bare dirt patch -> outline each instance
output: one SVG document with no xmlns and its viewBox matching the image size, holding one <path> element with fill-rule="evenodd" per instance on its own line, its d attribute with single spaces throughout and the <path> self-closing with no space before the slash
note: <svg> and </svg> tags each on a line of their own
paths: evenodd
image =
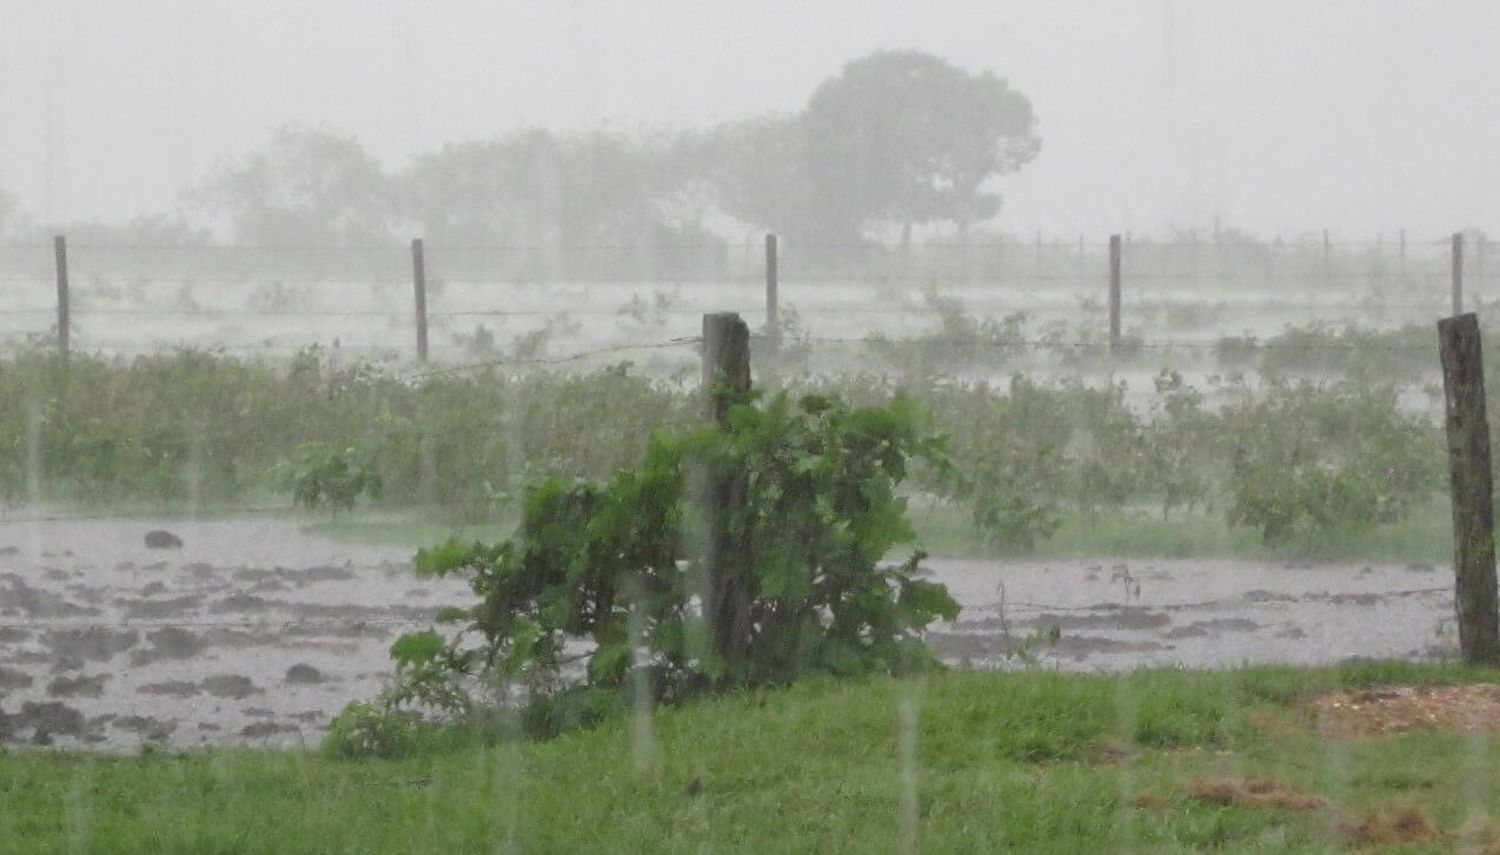
<svg viewBox="0 0 1500 855">
<path fill-rule="evenodd" d="M 1408 804 L 1398 804 L 1383 807 L 1362 816 L 1357 820 L 1346 825 L 1343 830 L 1344 837 L 1352 844 L 1359 846 L 1392 846 L 1443 842 L 1444 836 L 1433 824 L 1421 807 Z"/>
<path fill-rule="evenodd" d="M 1270 779 L 1254 778 L 1200 777 L 1189 782 L 1185 790 L 1187 798 L 1204 803 L 1225 806 L 1274 808 L 1297 810 L 1310 810 L 1327 806 L 1327 801 L 1323 797 L 1298 791 L 1283 783 Z"/>
<path fill-rule="evenodd" d="M 1323 695 L 1306 702 L 1305 707 L 1314 715 L 1318 731 L 1323 735 L 1344 738 L 1371 738 L 1415 731 L 1450 731 L 1459 732 L 1500 731 L 1500 685 L 1467 684 L 1448 686 L 1389 686 L 1353 692 L 1339 692 Z"/>
</svg>

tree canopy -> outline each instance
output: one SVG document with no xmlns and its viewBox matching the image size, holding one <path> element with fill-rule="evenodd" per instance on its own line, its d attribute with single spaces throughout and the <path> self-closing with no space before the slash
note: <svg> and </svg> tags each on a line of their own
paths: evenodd
<svg viewBox="0 0 1500 855">
<path fill-rule="evenodd" d="M 214 172 L 192 198 L 227 224 L 237 242 L 342 245 L 391 242 L 404 230 L 447 244 L 519 244 L 545 246 L 633 245 L 705 240 L 712 210 L 744 223 L 800 238 L 859 241 L 874 227 L 897 225 L 908 237 L 912 226 L 949 221 L 961 230 L 997 215 L 1001 202 L 991 180 L 1025 166 L 1041 149 L 1029 100 L 991 72 L 972 74 L 937 57 L 913 51 L 886 51 L 855 60 L 817 88 L 801 113 L 729 122 L 699 133 L 638 138 L 599 132 L 563 134 L 535 128 L 487 140 L 453 143 L 419 156 L 401 173 L 387 173 L 356 139 L 315 130 L 280 128 L 265 147 Z"/>
</svg>

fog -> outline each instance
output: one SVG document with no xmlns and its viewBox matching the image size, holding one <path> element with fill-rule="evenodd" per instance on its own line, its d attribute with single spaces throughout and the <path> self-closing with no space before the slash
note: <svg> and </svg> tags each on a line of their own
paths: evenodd
<svg viewBox="0 0 1500 855">
<path fill-rule="evenodd" d="M 1043 144 L 1036 161 L 997 184 L 1005 199 L 996 226 L 1014 234 L 1147 233 L 1230 224 L 1266 236 L 1324 229 L 1359 239 L 1404 228 L 1425 236 L 1487 225 L 1500 187 L 1500 107 L 1494 87 L 1493 35 L 1500 30 L 1500 7 L 1484 2 L 1080 2 L 768 2 L 757 3 L 443 2 L 139 0 L 127 4 L 81 0 L 0 0 L 0 182 L 41 222 L 115 219 L 175 209 L 183 189 L 221 162 L 262 145 L 277 125 L 305 126 L 353 135 L 392 171 L 446 142 L 493 138 L 530 127 L 639 133 L 691 129 L 764 114 L 793 112 L 847 61 L 880 48 L 922 49 L 971 72 L 992 71 L 1032 99 Z"/>
</svg>

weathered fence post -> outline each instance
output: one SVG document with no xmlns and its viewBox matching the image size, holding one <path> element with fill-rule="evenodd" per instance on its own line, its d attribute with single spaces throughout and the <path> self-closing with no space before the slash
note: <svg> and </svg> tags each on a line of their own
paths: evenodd
<svg viewBox="0 0 1500 855">
<path fill-rule="evenodd" d="M 59 354 L 66 359 L 70 352 L 70 307 L 68 261 L 66 237 L 58 235 L 54 241 L 57 300 L 57 331 Z"/>
<path fill-rule="evenodd" d="M 742 660 L 751 632 L 751 591 L 748 581 L 742 577 L 741 551 L 729 534 L 728 521 L 733 509 L 744 500 L 746 486 L 741 474 L 711 475 L 705 486 L 704 509 L 708 525 L 706 536 L 706 586 L 703 613 L 708 622 L 714 651 L 726 665 Z M 724 391 L 743 393 L 751 386 L 749 335 L 748 326 L 737 313 L 714 313 L 703 316 L 703 392 L 705 400 L 705 418 L 725 427 L 734 394 L 720 394 Z"/>
<path fill-rule="evenodd" d="M 1471 664 L 1500 665 L 1500 608 L 1498 604 L 1493 529 L 1492 480 L 1489 427 L 1487 420 L 1480 333 L 1476 314 L 1470 313 L 1439 320 L 1438 326 L 1445 395 L 1445 423 L 1449 454 L 1454 543 L 1455 605 L 1462 659 Z"/>
<path fill-rule="evenodd" d="M 425 258 L 423 239 L 412 239 L 411 246 L 415 303 L 416 341 L 418 361 L 424 363 L 428 361 L 428 325 L 426 293 Z"/>
<path fill-rule="evenodd" d="M 776 234 L 765 234 L 765 284 L 766 322 L 767 334 L 775 339 L 780 339 L 778 280 L 778 240 Z"/>
<path fill-rule="evenodd" d="M 1117 348 L 1120 344 L 1121 332 L 1120 314 L 1121 310 L 1121 235 L 1115 234 L 1110 236 L 1110 258 L 1108 307 L 1109 313 L 1109 340 L 1111 349 Z"/>
<path fill-rule="evenodd" d="M 1456 316 L 1462 314 L 1464 301 L 1463 288 L 1463 235 L 1460 231 L 1452 234 L 1452 260 L 1451 264 L 1452 286 L 1452 314 Z"/>
</svg>

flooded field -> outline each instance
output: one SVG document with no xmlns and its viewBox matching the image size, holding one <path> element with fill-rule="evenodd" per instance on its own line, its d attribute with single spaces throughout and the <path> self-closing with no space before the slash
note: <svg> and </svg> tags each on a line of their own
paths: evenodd
<svg viewBox="0 0 1500 855">
<path fill-rule="evenodd" d="M 178 746 L 237 744 L 295 746 L 316 744 L 331 717 L 350 701 L 372 698 L 392 671 L 386 649 L 400 631 L 427 626 L 439 606 L 467 601 L 464 582 L 416 579 L 407 549 L 354 546 L 318 537 L 294 520 L 60 520 L 6 523 L 0 529 L 0 736 L 10 743 L 89 745 L 125 751 L 149 742 Z M 958 623 L 934 628 L 928 639 L 946 662 L 973 668 L 1041 667 L 1074 670 L 1117 670 L 1145 666 L 1225 667 L 1247 663 L 1332 663 L 1351 658 L 1426 658 L 1443 653 L 1451 640 L 1452 580 L 1447 567 L 1341 565 L 1286 566 L 1210 560 L 994 562 L 933 558 L 927 565 L 965 607 Z"/>
</svg>

